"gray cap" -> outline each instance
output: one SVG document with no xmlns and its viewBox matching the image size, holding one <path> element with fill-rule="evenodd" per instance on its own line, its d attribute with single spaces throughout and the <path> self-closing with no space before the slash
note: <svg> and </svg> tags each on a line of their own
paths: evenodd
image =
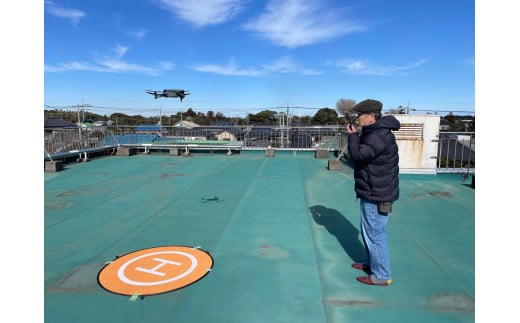
<svg viewBox="0 0 520 323">
<path fill-rule="evenodd" d="M 381 113 L 382 107 L 382 103 L 379 101 L 371 99 L 367 99 L 365 100 L 360 102 L 353 107 L 351 111 L 359 114 L 380 113 Z"/>
</svg>

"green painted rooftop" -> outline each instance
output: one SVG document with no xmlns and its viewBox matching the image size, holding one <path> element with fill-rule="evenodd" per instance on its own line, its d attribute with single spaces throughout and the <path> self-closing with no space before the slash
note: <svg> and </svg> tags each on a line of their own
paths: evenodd
<svg viewBox="0 0 520 323">
<path fill-rule="evenodd" d="M 227 323 L 260 322 L 264 323 L 403 322 L 475 322 L 475 190 L 470 186 L 471 179 L 462 180 L 460 174 L 400 175 L 400 199 L 394 204 L 388 225 L 393 282 L 389 287 L 370 286 L 358 283 L 355 278 L 363 273 L 351 267 L 351 263 L 362 260 L 364 251 L 360 230 L 359 202 L 355 197 L 352 169 L 343 163 L 338 171 L 328 170 L 328 159 L 315 158 L 314 152 L 276 151 L 275 157 L 266 157 L 264 151 L 245 151 L 234 155 L 194 153 L 189 157 L 157 153 L 97 158 L 88 162 L 66 164 L 63 171 L 44 173 L 44 320 L 49 323 L 92 322 L 185 322 Z M 164 293 L 137 298 L 108 291 L 98 283 L 98 275 L 105 266 L 118 257 L 135 251 L 159 246 L 193 246 L 205 251 L 213 258 L 213 267 L 203 278 L 183 288 Z"/>
</svg>

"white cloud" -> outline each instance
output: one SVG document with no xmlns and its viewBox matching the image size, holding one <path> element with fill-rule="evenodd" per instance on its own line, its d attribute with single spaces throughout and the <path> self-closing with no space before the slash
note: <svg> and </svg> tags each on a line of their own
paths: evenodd
<svg viewBox="0 0 520 323">
<path fill-rule="evenodd" d="M 82 11 L 77 9 L 73 9 L 65 8 L 61 6 L 56 4 L 52 1 L 45 1 L 45 3 L 46 11 L 50 14 L 60 18 L 64 18 L 70 20 L 75 26 L 79 21 L 79 20 L 86 16 L 86 13 Z"/>
<path fill-rule="evenodd" d="M 244 26 L 245 29 L 257 33 L 278 45 L 290 48 L 298 47 L 308 45 L 338 37 L 349 33 L 363 30 L 363 27 L 354 22 L 348 22 L 347 18 L 340 15 L 338 10 L 327 10 L 320 1 L 306 0 L 271 0 L 267 5 L 264 12 L 257 18 Z"/>
<path fill-rule="evenodd" d="M 137 38 L 137 39 L 141 39 L 145 37 L 149 32 L 149 30 L 145 29 L 138 29 L 140 30 L 131 31 L 127 33 L 129 34 Z"/>
<path fill-rule="evenodd" d="M 116 53 L 117 58 L 120 58 L 124 56 L 128 50 L 128 47 L 117 44 L 114 50 Z"/>
<path fill-rule="evenodd" d="M 216 74 L 238 76 L 248 76 L 255 77 L 262 76 L 266 73 L 264 71 L 257 69 L 244 69 L 237 67 L 235 63 L 232 60 L 230 63 L 224 66 L 220 65 L 212 64 L 207 64 L 199 65 L 194 68 L 196 71 Z"/>
<path fill-rule="evenodd" d="M 225 75 L 257 77 L 270 75 L 278 73 L 285 74 L 290 73 L 304 75 L 312 75 L 321 74 L 322 72 L 317 70 L 309 69 L 301 67 L 301 65 L 289 56 L 284 56 L 270 63 L 263 65 L 259 68 L 246 69 L 238 67 L 232 59 L 227 65 L 209 64 L 199 65 L 195 67 L 195 71 Z"/>
<path fill-rule="evenodd" d="M 137 64 L 130 63 L 116 59 L 107 59 L 103 60 L 96 61 L 103 68 L 105 72 L 125 72 L 125 73 L 129 72 L 140 73 L 155 76 L 159 74 L 159 70 L 155 68 L 148 67 Z"/>
<path fill-rule="evenodd" d="M 55 66 L 51 65 L 44 65 L 45 72 L 56 72 L 81 71 L 111 73 L 125 73 L 132 72 L 155 76 L 159 75 L 159 69 L 151 68 L 136 64 L 129 63 L 115 59 L 107 59 L 94 62 L 96 63 L 71 61 L 71 62 L 61 63 Z"/>
<path fill-rule="evenodd" d="M 234 18 L 242 9 L 241 0 L 158 0 L 158 3 L 167 10 L 178 16 L 182 19 L 198 27 L 202 27 L 208 25 L 214 25 L 226 22 Z"/>
<path fill-rule="evenodd" d="M 274 72 L 287 74 L 285 73 L 294 73 L 304 75 L 312 75 L 321 74 L 322 72 L 317 70 L 302 68 L 301 65 L 292 58 L 288 56 L 285 56 L 269 64 L 264 65 L 263 67 L 268 70 Z"/>
<path fill-rule="evenodd" d="M 110 73 L 135 73 L 155 76 L 159 75 L 162 70 L 170 70 L 174 68 L 173 64 L 169 62 L 160 62 L 161 68 L 148 67 L 143 65 L 126 62 L 122 58 L 128 52 L 128 47 L 117 44 L 114 49 L 115 55 L 102 57 L 93 61 L 95 62 L 80 62 L 76 61 L 61 63 L 57 65 L 45 65 L 45 72 L 56 72 L 79 71 L 99 72 Z"/>
<path fill-rule="evenodd" d="M 45 65 L 45 71 L 48 72 L 54 72 L 77 71 L 90 71 L 103 72 L 102 68 L 100 66 L 86 62 L 78 62 L 75 61 L 71 62 L 61 63 L 56 66 L 49 65 Z"/>
<path fill-rule="evenodd" d="M 160 63 L 161 69 L 164 70 L 171 70 L 175 69 L 175 64 L 171 63 L 172 62 L 163 61 L 161 62 Z"/>
<path fill-rule="evenodd" d="M 408 71 L 416 68 L 426 63 L 428 59 L 421 59 L 416 62 L 410 63 L 406 65 L 400 66 L 394 65 L 384 66 L 380 66 L 367 61 L 351 59 L 345 59 L 329 63 L 329 65 L 342 69 L 344 73 L 353 74 L 368 75 L 385 76 L 394 75 L 398 73 L 404 74 Z"/>
<path fill-rule="evenodd" d="M 265 68 L 269 70 L 281 73 L 288 73 L 293 72 L 298 68 L 298 64 L 292 58 L 288 56 L 285 56 L 269 64 L 264 65 Z"/>
</svg>

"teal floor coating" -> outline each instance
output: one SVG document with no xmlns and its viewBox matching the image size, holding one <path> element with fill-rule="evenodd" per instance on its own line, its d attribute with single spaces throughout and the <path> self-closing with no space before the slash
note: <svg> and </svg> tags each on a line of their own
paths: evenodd
<svg viewBox="0 0 520 323">
<path fill-rule="evenodd" d="M 267 157 L 260 151 L 232 155 L 220 154 L 194 154 L 190 157 L 172 156 L 161 154 L 104 157 L 89 162 L 67 165 L 62 172 L 45 172 L 44 267 L 44 322 L 273 322 L 475 322 L 475 191 L 456 174 L 400 175 L 401 198 L 396 202 L 388 225 L 393 281 L 389 287 L 366 286 L 357 282 L 355 277 L 364 274 L 350 267 L 350 263 L 363 259 L 363 247 L 359 229 L 359 205 L 353 190 L 352 170 L 344 165 L 340 171 L 328 171 L 326 159 L 316 159 L 313 152 L 276 152 L 276 157 Z M 165 245 L 197 246 L 211 254 L 214 260 L 213 270 L 198 282 L 181 289 L 132 301 L 129 297 L 110 293 L 97 284 L 97 275 L 106 262 L 136 250 Z"/>
</svg>

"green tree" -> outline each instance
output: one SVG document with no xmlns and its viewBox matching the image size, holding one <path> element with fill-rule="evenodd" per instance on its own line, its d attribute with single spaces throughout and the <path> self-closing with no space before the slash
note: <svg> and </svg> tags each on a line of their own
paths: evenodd
<svg viewBox="0 0 520 323">
<path fill-rule="evenodd" d="M 326 107 L 319 110 L 317 112 L 313 117 L 311 121 L 313 125 L 334 125 L 338 124 L 339 120 L 338 119 L 338 115 L 336 111 L 332 109 Z"/>
<path fill-rule="evenodd" d="M 276 117 L 277 112 L 268 110 L 264 110 L 256 114 L 248 114 L 248 119 L 250 124 L 272 124 L 276 123 Z"/>
<path fill-rule="evenodd" d="M 456 117 L 451 111 L 449 114 L 444 117 L 450 124 L 454 124 L 457 118 Z"/>
<path fill-rule="evenodd" d="M 217 112 L 215 117 L 217 121 L 227 121 L 230 119 L 226 117 L 225 117 L 223 113 L 219 112 Z"/>
<path fill-rule="evenodd" d="M 475 117 L 472 117 L 472 121 L 469 123 L 467 131 L 471 132 L 475 132 Z"/>
<path fill-rule="evenodd" d="M 185 113 L 186 119 L 190 119 L 190 118 L 192 119 L 197 116 L 197 114 L 192 108 L 188 108 L 188 109 Z"/>
</svg>

